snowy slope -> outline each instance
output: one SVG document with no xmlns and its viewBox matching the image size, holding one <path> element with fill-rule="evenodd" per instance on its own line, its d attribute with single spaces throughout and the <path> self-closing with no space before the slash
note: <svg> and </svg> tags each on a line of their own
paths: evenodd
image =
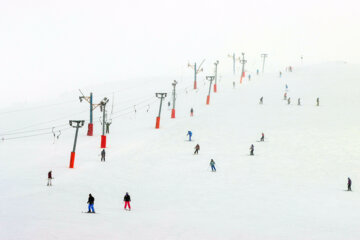
<svg viewBox="0 0 360 240">
<path fill-rule="evenodd" d="M 114 118 L 108 138 L 107 159 L 105 163 L 100 162 L 100 127 L 98 110 L 95 119 L 95 137 L 86 137 L 86 128 L 81 129 L 76 152 L 75 169 L 69 169 L 68 165 L 75 130 L 66 130 L 54 145 L 51 136 L 46 135 L 33 138 L 3 141 L 0 145 L 0 203 L 0 239 L 209 239 L 359 239 L 360 233 L 358 226 L 360 196 L 357 189 L 360 151 L 359 128 L 359 67 L 342 63 L 327 63 L 313 66 L 296 67 L 292 73 L 284 73 L 281 79 L 277 73 L 269 73 L 262 77 L 254 74 L 251 81 L 246 81 L 240 86 L 236 77 L 236 89 L 232 88 L 233 77 L 224 75 L 219 84 L 218 93 L 212 93 L 210 106 L 205 105 L 208 87 L 200 77 L 200 91 L 184 91 L 192 82 L 191 78 L 179 83 L 176 118 L 172 120 L 166 102 L 163 106 L 160 130 L 154 128 L 158 105 L 158 101 L 148 87 L 144 87 L 142 92 L 127 90 L 121 96 L 130 102 L 120 109 L 133 105 L 132 99 L 146 100 L 135 115 L 131 108 L 119 113 L 119 118 Z M 86 203 L 89 192 L 95 197 L 95 215 L 81 214 L 88 209 Z M 46 114 L 48 119 L 67 115 L 68 104 Z M 132 212 L 124 211 L 122 199 L 126 191 L 132 196 Z M 75 111 L 85 111 L 77 116 L 87 120 L 87 106 L 84 102 L 70 107 Z M 47 172 L 51 168 L 55 177 L 52 188 L 46 186 Z M 293 100 L 290 106 L 282 99 L 286 83 L 289 87 L 288 95 Z M 345 192 L 347 177 L 352 177 L 354 192 Z M 209 162 L 212 157 L 215 161 L 218 172 L 210 172 Z M 188 142 L 186 136 L 188 130 L 193 131 L 193 142 Z M 193 155 L 194 147 L 198 142 L 201 148 L 198 156 Z M 249 156 L 249 146 L 255 144 L 255 156 Z M 169 91 L 168 82 L 160 81 L 158 85 Z M 261 132 L 265 132 L 265 142 L 259 143 Z M 195 117 L 191 118 L 188 111 L 194 106 Z M 264 96 L 264 105 L 258 105 L 260 96 Z M 320 107 L 315 107 L 316 97 L 320 97 Z M 296 106 L 297 97 L 301 98 L 302 106 Z M 146 112 L 148 102 L 152 107 Z M 4 117 L 3 122 L 10 122 Z M 68 120 L 61 120 L 65 125 Z"/>
</svg>

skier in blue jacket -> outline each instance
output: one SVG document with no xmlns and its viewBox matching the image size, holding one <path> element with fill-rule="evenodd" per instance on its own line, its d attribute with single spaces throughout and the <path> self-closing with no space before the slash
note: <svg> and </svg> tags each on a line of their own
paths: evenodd
<svg viewBox="0 0 360 240">
<path fill-rule="evenodd" d="M 189 141 L 191 141 L 192 133 L 191 131 L 188 131 L 187 136 L 189 136 Z"/>
</svg>

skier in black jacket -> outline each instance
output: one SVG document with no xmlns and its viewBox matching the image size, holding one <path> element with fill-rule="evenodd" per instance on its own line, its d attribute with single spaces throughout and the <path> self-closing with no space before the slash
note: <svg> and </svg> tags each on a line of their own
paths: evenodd
<svg viewBox="0 0 360 240">
<path fill-rule="evenodd" d="M 94 206 L 94 201 L 95 201 L 94 197 L 90 194 L 89 193 L 88 203 L 87 201 L 88 205 L 88 213 L 90 213 L 92 209 L 92 214 L 93 213 L 95 213 Z"/>
<path fill-rule="evenodd" d="M 347 187 L 348 185 L 348 191 L 352 191 L 351 188 L 352 182 L 350 178 L 348 176 L 348 182 Z"/>
<path fill-rule="evenodd" d="M 101 161 L 105 161 L 105 153 L 106 155 L 104 148 L 101 152 Z"/>
<path fill-rule="evenodd" d="M 127 205 L 129 208 L 129 212 L 131 209 L 130 203 L 131 199 L 130 196 L 127 191 L 126 194 L 124 197 L 125 207 L 124 205 L 124 210 L 127 210 Z"/>
</svg>

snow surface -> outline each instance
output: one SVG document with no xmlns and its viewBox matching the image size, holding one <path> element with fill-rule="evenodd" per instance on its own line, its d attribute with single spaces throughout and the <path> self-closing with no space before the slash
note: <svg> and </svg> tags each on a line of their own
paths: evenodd
<svg viewBox="0 0 360 240">
<path fill-rule="evenodd" d="M 176 118 L 171 120 L 167 103 L 170 97 L 164 102 L 160 130 L 154 128 L 159 102 L 154 96 L 154 91 L 149 84 L 140 89 L 130 84 L 115 95 L 113 121 L 108 138 L 106 162 L 100 162 L 100 110 L 95 111 L 95 135 L 91 137 L 86 136 L 86 127 L 81 129 L 76 152 L 75 169 L 68 168 L 74 135 L 74 129 L 67 129 L 53 145 L 52 134 L 29 138 L 6 140 L 0 142 L 0 239 L 245 239 L 285 239 L 339 239 L 354 240 L 360 238 L 359 219 L 359 159 L 360 83 L 358 79 L 360 72 L 358 66 L 338 62 L 295 68 L 293 73 L 283 72 L 283 77 L 279 78 L 278 73 L 269 73 L 262 77 L 252 73 L 252 80 L 239 85 L 239 78 L 225 75 L 221 77 L 216 94 L 211 93 L 210 107 L 205 105 L 208 85 L 203 76 L 199 77 L 199 91 L 191 91 L 191 76 L 179 82 L 178 88 Z M 68 120 L 75 118 L 88 120 L 88 104 L 78 102 L 78 92 L 66 99 L 74 102 L 31 111 L 24 117 L 23 111 L 1 115 L 0 137 L 9 130 L 30 126 L 23 131 L 60 124 L 66 125 Z M 95 209 L 98 214 L 82 214 L 87 208 L 87 197 L 90 192 L 95 198 Z M 132 197 L 132 211 L 124 211 L 122 198 L 127 191 Z M 51 168 L 54 176 L 53 187 L 46 187 L 47 173 Z M 283 100 L 285 84 L 289 85 L 288 95 L 293 100 L 290 106 Z M 168 79 L 160 81 L 156 87 L 172 90 Z M 209 162 L 212 157 L 216 161 L 217 173 L 210 172 Z M 353 180 L 353 192 L 346 192 L 347 176 Z M 186 133 L 190 129 L 193 133 L 193 142 L 187 141 Z M 201 147 L 199 155 L 192 155 L 197 142 Z M 255 156 L 249 156 L 249 146 L 255 144 Z M 98 100 L 103 96 L 112 97 L 113 88 L 108 95 L 94 93 Z M 265 142 L 259 142 L 261 132 L 265 132 Z M 260 96 L 264 96 L 264 105 L 258 105 Z M 194 108 L 194 118 L 189 116 L 190 107 Z M 320 97 L 320 107 L 316 107 L 316 97 Z M 302 106 L 297 106 L 297 97 L 301 98 Z M 136 103 L 138 109 L 135 115 L 133 107 Z M 237 88 L 231 87 L 235 79 Z M 150 111 L 145 112 L 149 103 Z M 40 124 L 50 120 L 54 122 Z"/>
</svg>

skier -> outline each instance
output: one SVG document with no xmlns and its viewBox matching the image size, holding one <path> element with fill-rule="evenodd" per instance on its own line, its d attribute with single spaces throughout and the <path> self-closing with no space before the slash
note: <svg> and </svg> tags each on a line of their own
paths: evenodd
<svg viewBox="0 0 360 240">
<path fill-rule="evenodd" d="M 51 169 L 48 173 L 48 179 L 47 186 L 52 186 L 52 173 Z"/>
<path fill-rule="evenodd" d="M 298 105 L 300 106 L 301 105 L 300 98 L 298 98 Z"/>
<path fill-rule="evenodd" d="M 191 141 L 192 133 L 191 131 L 188 131 L 187 136 L 189 136 L 189 141 Z"/>
<path fill-rule="evenodd" d="M 249 82 L 251 79 L 251 75 L 249 73 L 248 78 Z"/>
<path fill-rule="evenodd" d="M 253 143 L 250 147 L 250 155 L 254 155 L 254 146 Z"/>
<path fill-rule="evenodd" d="M 260 141 L 264 141 L 264 134 L 263 132 L 260 140 Z"/>
<path fill-rule="evenodd" d="M 124 197 L 125 207 L 124 205 L 124 210 L 127 210 L 127 205 L 129 207 L 129 211 L 131 211 L 130 201 L 131 201 L 130 195 L 129 195 L 127 191 L 126 194 Z"/>
<path fill-rule="evenodd" d="M 284 96 L 284 100 L 287 100 L 287 93 L 285 91 Z"/>
<path fill-rule="evenodd" d="M 212 172 L 216 172 L 215 163 L 213 159 L 211 159 L 210 164 Z"/>
<path fill-rule="evenodd" d="M 105 150 L 104 148 L 101 152 L 101 161 L 104 161 L 105 163 L 105 153 L 106 155 Z"/>
<path fill-rule="evenodd" d="M 88 205 L 88 212 L 89 214 L 92 210 L 92 213 L 95 213 L 94 206 L 94 201 L 95 201 L 94 197 L 90 194 L 89 193 L 88 203 L 87 201 Z"/>
<path fill-rule="evenodd" d="M 348 187 L 348 191 L 352 191 L 351 188 L 352 182 L 350 178 L 348 176 L 348 181 L 347 185 Z"/>
<path fill-rule="evenodd" d="M 235 88 L 235 81 L 233 81 L 233 88 Z"/>
<path fill-rule="evenodd" d="M 191 118 L 193 115 L 193 108 L 191 108 L 190 113 Z"/>
<path fill-rule="evenodd" d="M 113 122 L 106 122 L 106 131 L 107 135 L 109 132 L 109 128 L 112 123 Z"/>
<path fill-rule="evenodd" d="M 286 88 L 286 91 L 288 91 L 288 85 L 286 83 L 286 87 L 285 85 Z"/>
<path fill-rule="evenodd" d="M 317 106 L 319 106 L 319 96 L 317 99 Z"/>
<path fill-rule="evenodd" d="M 198 143 L 195 147 L 195 150 L 194 154 L 198 154 L 198 152 L 200 149 L 200 147 Z"/>
<path fill-rule="evenodd" d="M 282 72 L 280 71 L 279 76 L 281 79 L 282 73 Z"/>
<path fill-rule="evenodd" d="M 258 68 L 256 72 L 257 74 L 258 76 L 259 74 L 259 70 Z"/>
<path fill-rule="evenodd" d="M 170 104 L 171 104 L 169 100 L 168 102 L 168 110 L 170 108 Z"/>
<path fill-rule="evenodd" d="M 260 100 L 259 104 L 263 104 L 263 95 L 260 99 Z"/>
<path fill-rule="evenodd" d="M 290 101 L 290 96 L 288 99 L 288 105 L 290 105 L 291 99 Z"/>
</svg>

